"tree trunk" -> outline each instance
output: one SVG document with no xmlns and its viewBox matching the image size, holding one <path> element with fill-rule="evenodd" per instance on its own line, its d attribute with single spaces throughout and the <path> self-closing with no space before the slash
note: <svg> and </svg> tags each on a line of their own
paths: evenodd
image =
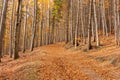
<svg viewBox="0 0 120 80">
<path fill-rule="evenodd" d="M 23 41 L 23 49 L 22 51 L 24 54 L 26 47 L 25 48 L 26 43 L 26 32 L 27 20 L 27 8 L 28 6 L 26 4 L 26 11 L 24 21 L 24 28 Z"/>
<path fill-rule="evenodd" d="M 10 39 L 9 50 L 9 54 L 12 59 L 12 55 L 13 51 L 11 50 L 13 50 L 12 45 L 13 45 L 13 41 L 12 36 L 13 38 L 12 34 L 13 36 L 13 30 L 12 29 L 13 25 L 13 21 L 14 11 L 14 0 L 12 0 L 12 5 L 13 3 L 12 8 L 12 12 L 10 25 Z"/>
<path fill-rule="evenodd" d="M 94 18 L 96 31 L 96 38 L 97 46 L 101 45 L 100 44 L 99 40 L 98 27 L 97 17 L 96 10 L 96 0 L 93 0 L 94 13 Z"/>
<path fill-rule="evenodd" d="M 88 21 L 89 19 L 88 28 L 88 49 L 89 51 L 92 47 L 91 42 L 91 23 L 92 11 L 92 0 L 88 1 L 90 2 L 89 5 L 90 3 L 89 10 L 89 18 Z"/>
<path fill-rule="evenodd" d="M 115 44 L 118 45 L 118 41 L 117 36 L 118 35 L 117 32 L 117 26 L 118 28 L 117 23 L 117 19 L 116 21 L 117 17 L 117 14 L 116 16 L 117 9 L 116 11 L 117 6 L 116 3 L 117 5 L 116 0 L 113 0 L 114 8 L 114 24 L 115 36 Z"/>
<path fill-rule="evenodd" d="M 14 43 L 13 54 L 13 58 L 14 60 L 18 58 L 19 58 L 18 51 L 19 53 L 19 39 L 18 41 L 19 37 L 19 31 L 20 19 L 19 15 L 20 17 L 20 10 L 21 12 L 20 7 L 22 3 L 22 1 L 20 0 L 18 0 L 17 13 L 15 26 L 14 31 Z"/>
<path fill-rule="evenodd" d="M 78 36 L 78 32 L 79 20 L 79 15 L 80 11 L 79 13 L 80 9 L 79 6 L 80 8 L 80 0 L 78 0 L 77 4 L 78 2 L 77 7 L 77 12 L 76 21 L 75 34 L 75 48 L 77 48 L 78 40 L 77 41 Z"/>
<path fill-rule="evenodd" d="M 33 51 L 34 46 L 34 42 L 36 30 L 36 24 L 37 14 L 36 10 L 37 12 L 37 0 L 34 0 L 34 16 L 33 25 L 33 29 L 31 41 L 30 51 Z"/>
<path fill-rule="evenodd" d="M 4 0 L 2 12 L 0 26 L 0 61 L 1 63 L 2 51 L 2 44 L 4 36 L 4 33 L 5 29 L 4 31 L 5 27 L 6 16 L 8 4 L 8 0 Z"/>
</svg>

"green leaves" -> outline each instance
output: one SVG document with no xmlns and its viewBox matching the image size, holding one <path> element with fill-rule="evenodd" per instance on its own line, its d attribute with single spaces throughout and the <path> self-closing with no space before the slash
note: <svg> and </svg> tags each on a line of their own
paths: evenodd
<svg viewBox="0 0 120 80">
<path fill-rule="evenodd" d="M 62 0 L 54 0 L 54 6 L 52 11 L 52 15 L 55 16 L 56 20 L 57 19 L 61 17 L 61 10 L 62 4 Z"/>
</svg>

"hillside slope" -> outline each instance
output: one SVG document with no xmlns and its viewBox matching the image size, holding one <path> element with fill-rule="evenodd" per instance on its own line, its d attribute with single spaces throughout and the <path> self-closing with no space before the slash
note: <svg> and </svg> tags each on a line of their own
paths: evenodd
<svg viewBox="0 0 120 80">
<path fill-rule="evenodd" d="M 103 39 L 101 43 L 102 45 L 102 47 L 95 49 L 92 50 L 88 52 L 84 52 L 77 50 L 77 51 L 69 49 L 65 49 L 64 44 L 65 43 L 59 43 L 41 47 L 40 48 L 36 48 L 33 52 L 26 52 L 25 54 L 21 53 L 21 55 L 20 59 L 14 61 L 6 56 L 2 59 L 3 63 L 0 63 L 0 80 L 120 80 L 120 48 L 115 46 L 114 45 L 113 37 L 108 37 L 110 38 L 109 39 L 105 38 L 101 38 Z M 109 45 L 107 44 L 112 43 Z"/>
</svg>

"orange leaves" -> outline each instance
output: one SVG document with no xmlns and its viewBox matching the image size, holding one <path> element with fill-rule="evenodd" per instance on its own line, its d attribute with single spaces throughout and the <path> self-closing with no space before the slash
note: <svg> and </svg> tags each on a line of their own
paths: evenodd
<svg viewBox="0 0 120 80">
<path fill-rule="evenodd" d="M 105 8 L 108 8 L 109 6 L 109 1 L 107 0 L 105 0 L 104 5 L 105 3 Z"/>
</svg>

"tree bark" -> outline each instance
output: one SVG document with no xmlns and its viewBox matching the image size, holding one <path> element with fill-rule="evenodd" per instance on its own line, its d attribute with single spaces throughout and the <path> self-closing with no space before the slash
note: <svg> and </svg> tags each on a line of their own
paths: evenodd
<svg viewBox="0 0 120 80">
<path fill-rule="evenodd" d="M 20 25 L 19 27 L 20 23 L 20 16 L 19 18 L 20 14 L 20 10 L 21 12 L 20 7 L 22 3 L 22 0 L 18 0 L 17 13 L 15 26 L 14 31 L 14 43 L 13 54 L 13 58 L 14 60 L 19 58 L 19 53 L 18 55 L 19 49 L 19 39 L 18 41 L 19 37 L 19 32 L 20 34 L 19 30 L 20 31 L 19 29 Z"/>
<path fill-rule="evenodd" d="M 12 46 L 13 44 L 13 38 L 12 40 L 13 34 L 13 22 L 14 10 L 14 0 L 12 0 L 12 5 L 13 3 L 12 8 L 12 12 L 10 25 L 10 39 L 9 50 L 9 54 L 12 59 L 12 55 L 13 51 L 12 52 L 13 48 Z"/>
<path fill-rule="evenodd" d="M 89 19 L 88 28 L 88 49 L 89 51 L 92 47 L 91 42 L 91 22 L 92 10 L 92 0 L 89 0 L 89 5 L 90 3 L 89 10 L 89 17 L 88 21 Z"/>
<path fill-rule="evenodd" d="M 2 51 L 2 46 L 4 35 L 5 29 L 4 31 L 5 27 L 6 16 L 8 4 L 8 0 L 4 0 L 2 12 L 0 26 L 0 61 L 1 63 Z"/>
<path fill-rule="evenodd" d="M 36 24 L 37 14 L 36 10 L 37 12 L 37 0 L 34 0 L 34 16 L 33 25 L 33 29 L 31 41 L 30 51 L 33 51 L 34 46 L 34 42 L 36 30 Z"/>
<path fill-rule="evenodd" d="M 24 21 L 24 28 L 23 41 L 23 49 L 22 51 L 24 54 L 26 47 L 25 48 L 26 43 L 26 33 L 27 21 L 27 8 L 28 6 L 26 4 L 26 11 Z"/>
<path fill-rule="evenodd" d="M 98 29 L 98 24 L 97 20 L 96 7 L 96 0 L 93 0 L 94 13 L 94 18 L 96 31 L 96 40 L 97 44 L 95 45 L 100 46 L 99 38 Z"/>
</svg>

